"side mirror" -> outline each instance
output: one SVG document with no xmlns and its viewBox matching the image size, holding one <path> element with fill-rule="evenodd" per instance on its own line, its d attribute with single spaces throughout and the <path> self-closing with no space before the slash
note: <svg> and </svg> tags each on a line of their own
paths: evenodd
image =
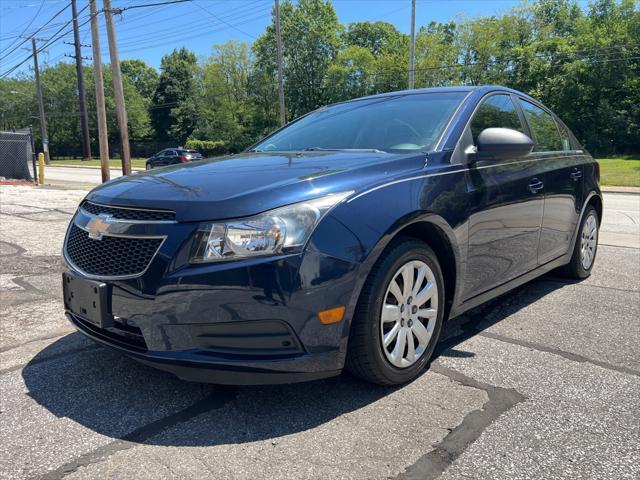
<svg viewBox="0 0 640 480">
<path fill-rule="evenodd" d="M 530 137 L 518 131 L 505 128 L 487 128 L 478 135 L 477 142 L 477 151 L 474 157 L 473 161 L 484 160 L 503 160 L 523 157 L 529 155 L 533 149 L 534 143 Z"/>
</svg>

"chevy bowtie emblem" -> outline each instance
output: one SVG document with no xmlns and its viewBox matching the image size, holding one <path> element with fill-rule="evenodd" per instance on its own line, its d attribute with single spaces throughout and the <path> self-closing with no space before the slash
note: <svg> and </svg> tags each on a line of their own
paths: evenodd
<svg viewBox="0 0 640 480">
<path fill-rule="evenodd" d="M 86 226 L 88 233 L 89 238 L 96 240 L 101 240 L 103 235 L 108 232 L 109 227 L 113 223 L 111 215 L 101 214 L 89 221 Z"/>
</svg>

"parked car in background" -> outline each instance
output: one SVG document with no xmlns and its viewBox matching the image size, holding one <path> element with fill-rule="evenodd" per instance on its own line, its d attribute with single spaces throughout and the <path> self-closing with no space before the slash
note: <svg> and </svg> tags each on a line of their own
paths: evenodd
<svg viewBox="0 0 640 480">
<path fill-rule="evenodd" d="M 189 162 L 202 159 L 202 155 L 195 150 L 179 148 L 168 148 L 163 150 L 146 160 L 145 168 L 149 170 L 157 167 Z"/>
<path fill-rule="evenodd" d="M 244 153 L 120 178 L 93 189 L 82 202 L 68 227 L 63 253 L 69 270 L 63 274 L 66 317 L 84 334 L 144 362 L 189 380 L 236 384 L 295 382 L 337 375 L 345 368 L 370 382 L 387 385 L 411 381 L 428 367 L 444 322 L 555 268 L 578 280 L 589 276 L 595 260 L 602 209 L 598 165 L 558 117 L 530 96 L 501 86 L 438 88 L 387 93 L 326 106 L 302 117 L 257 143 Z"/>
</svg>

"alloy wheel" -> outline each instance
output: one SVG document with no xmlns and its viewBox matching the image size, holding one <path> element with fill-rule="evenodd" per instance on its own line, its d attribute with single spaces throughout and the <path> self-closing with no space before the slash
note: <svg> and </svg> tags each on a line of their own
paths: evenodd
<svg viewBox="0 0 640 480">
<path fill-rule="evenodd" d="M 438 288 L 434 273 L 425 262 L 414 260 L 406 263 L 398 269 L 392 278 L 386 290 L 380 320 L 381 339 L 383 350 L 388 361 L 397 368 L 407 368 L 414 364 L 424 353 L 432 336 L 438 314 Z"/>
<path fill-rule="evenodd" d="M 598 230 L 597 221 L 595 215 L 591 214 L 587 218 L 583 226 L 581 234 L 580 253 L 582 266 L 586 271 L 591 267 L 595 256 L 597 245 Z"/>
</svg>

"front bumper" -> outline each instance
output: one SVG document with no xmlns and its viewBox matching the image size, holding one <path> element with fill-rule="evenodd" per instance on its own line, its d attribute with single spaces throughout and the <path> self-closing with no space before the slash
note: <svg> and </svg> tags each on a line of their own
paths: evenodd
<svg viewBox="0 0 640 480">
<path fill-rule="evenodd" d="M 202 352 L 193 351 L 173 352 L 148 351 L 141 347 L 139 340 L 120 338 L 118 334 L 100 329 L 85 321 L 73 313 L 66 312 L 67 319 L 82 333 L 97 342 L 120 351 L 146 365 L 171 373 L 184 380 L 197 382 L 236 385 L 281 384 L 308 381 L 339 375 L 341 370 L 305 370 L 309 363 L 333 363 L 333 353 L 315 354 L 312 359 L 308 354 L 289 358 L 257 358 L 252 361 L 240 360 L 212 356 Z"/>
<path fill-rule="evenodd" d="M 187 267 L 157 279 L 148 273 L 139 278 L 105 282 L 109 287 L 109 310 L 115 319 L 114 326 L 101 329 L 70 310 L 66 312 L 68 320 L 81 332 L 96 341 L 119 350 L 144 363 L 172 373 L 185 380 L 226 384 L 262 384 L 299 382 L 334 376 L 341 372 L 346 354 L 348 315 L 339 324 L 323 325 L 316 316 L 319 311 L 346 304 L 352 295 L 354 266 L 342 260 L 311 251 L 304 254 L 274 259 L 258 259 L 248 262 Z"/>
<path fill-rule="evenodd" d="M 286 383 L 321 378 L 338 374 L 344 366 L 350 319 L 355 306 L 359 261 L 341 252 L 352 251 L 353 235 L 337 222 L 326 221 L 319 247 L 312 242 L 303 253 L 206 264 L 189 264 L 190 243 L 197 224 L 172 222 L 118 223 L 110 234 L 140 238 L 158 237 L 164 240 L 140 275 L 113 277 L 84 274 L 68 257 L 68 247 L 65 241 L 65 259 L 73 275 L 105 283 L 108 287 L 108 311 L 116 323 L 101 329 L 68 309 L 67 317 L 78 330 L 97 341 L 115 348 L 141 361 L 171 372 L 187 380 L 234 384 Z M 320 322 L 318 312 L 340 306 L 347 306 L 343 321 L 327 325 Z M 131 250 L 120 247 L 111 249 L 110 263 L 117 266 L 122 251 L 130 263 Z M 72 222 L 85 229 L 89 216 L 80 210 Z M 351 242 L 348 248 L 339 248 L 345 239 Z M 94 255 L 86 257 L 90 263 L 100 258 Z"/>
</svg>

